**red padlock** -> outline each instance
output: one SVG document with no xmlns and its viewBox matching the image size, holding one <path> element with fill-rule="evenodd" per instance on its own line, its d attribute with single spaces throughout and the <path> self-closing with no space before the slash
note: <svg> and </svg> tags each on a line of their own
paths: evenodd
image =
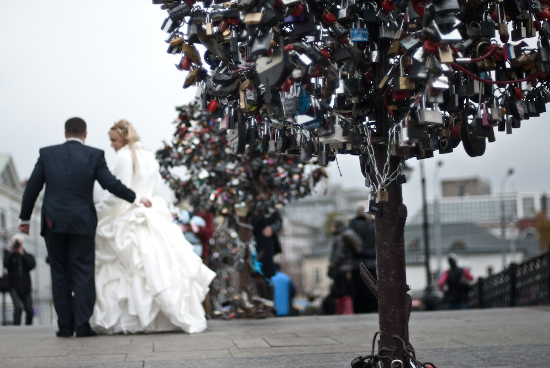
<svg viewBox="0 0 550 368">
<path fill-rule="evenodd" d="M 388 12 L 390 12 L 394 10 L 397 6 L 395 3 L 389 0 L 384 0 L 381 5 L 384 10 Z"/>
<path fill-rule="evenodd" d="M 452 126 L 450 130 L 451 137 L 455 139 L 460 139 L 460 131 L 459 127 L 456 126 Z"/>
<path fill-rule="evenodd" d="M 541 25 L 541 21 L 539 20 L 535 20 L 533 23 L 534 28 L 535 26 L 536 31 L 540 31 Z"/>
<path fill-rule="evenodd" d="M 287 78 L 280 87 L 281 91 L 285 92 L 289 92 L 293 83 L 291 79 L 289 78 Z"/>
<path fill-rule="evenodd" d="M 499 17 L 498 12 L 499 11 L 495 10 L 491 12 L 491 17 L 493 21 L 493 22 L 498 24 L 499 22 Z"/>
<path fill-rule="evenodd" d="M 395 100 L 401 100 L 405 99 L 409 97 L 409 91 L 407 90 L 398 91 L 392 90 L 392 99 Z"/>
<path fill-rule="evenodd" d="M 240 18 L 228 18 L 227 21 L 229 24 L 236 25 L 241 23 L 241 22 Z"/>
<path fill-rule="evenodd" d="M 292 44 L 288 44 L 284 46 L 283 50 L 286 51 L 293 51 L 295 48 L 296 47 Z"/>
<path fill-rule="evenodd" d="M 435 42 L 430 39 L 425 39 L 423 45 L 425 51 L 433 54 L 438 53 L 438 46 Z"/>
<path fill-rule="evenodd" d="M 221 32 L 223 32 L 228 28 L 229 24 L 227 20 L 223 19 L 219 22 L 218 26 L 218 30 Z"/>
<path fill-rule="evenodd" d="M 182 69 L 187 71 L 191 69 L 191 61 L 188 57 L 184 56 L 181 60 L 180 62 L 180 66 Z"/>
<path fill-rule="evenodd" d="M 298 17 L 302 14 L 303 10 L 303 6 L 302 4 L 298 4 L 294 9 L 289 12 L 289 15 L 293 17 Z"/>
<path fill-rule="evenodd" d="M 333 25 L 336 21 L 337 19 L 335 15 L 331 13 L 324 13 L 322 17 L 323 21 L 329 25 Z"/>
<path fill-rule="evenodd" d="M 219 104 L 217 100 L 211 100 L 208 105 L 207 108 L 209 111 L 213 113 L 217 109 Z"/>
<path fill-rule="evenodd" d="M 315 66 L 309 74 L 309 76 L 313 78 L 320 77 L 323 73 L 323 68 L 320 66 Z M 321 51 L 321 52 L 325 49 L 323 49 L 319 51 Z M 329 56 L 330 58 L 330 53 Z"/>
<path fill-rule="evenodd" d="M 524 94 L 521 88 L 520 87 L 516 87 L 514 91 L 514 96 L 515 94 L 516 99 L 522 99 L 524 98 Z"/>
<path fill-rule="evenodd" d="M 543 17 L 547 19 L 547 20 L 550 19 L 550 9 L 548 8 L 544 8 L 541 13 Z"/>
<path fill-rule="evenodd" d="M 331 57 L 331 55 L 329 51 L 325 49 L 322 49 L 318 51 L 320 51 L 320 52 L 326 59 L 330 59 Z"/>
</svg>

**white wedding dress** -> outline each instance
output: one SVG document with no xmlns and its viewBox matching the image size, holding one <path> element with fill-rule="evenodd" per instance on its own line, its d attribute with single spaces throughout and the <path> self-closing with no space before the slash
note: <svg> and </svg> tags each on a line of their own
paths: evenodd
<svg viewBox="0 0 550 368">
<path fill-rule="evenodd" d="M 205 312 L 201 304 L 215 275 L 193 251 L 193 247 L 184 237 L 180 228 L 172 222 L 172 216 L 165 201 L 157 196 L 161 181 L 158 164 L 152 153 L 143 149 L 138 141 L 135 145 L 138 167 L 134 175 L 130 148 L 126 145 L 118 151 L 113 174 L 123 183 L 137 193 L 151 200 L 152 208 L 131 204 L 108 193 L 96 206 L 99 220 L 95 240 L 95 267 L 96 301 L 90 323 L 93 329 L 100 333 L 110 334 L 180 330 L 190 333 L 197 333 L 206 330 Z"/>
</svg>

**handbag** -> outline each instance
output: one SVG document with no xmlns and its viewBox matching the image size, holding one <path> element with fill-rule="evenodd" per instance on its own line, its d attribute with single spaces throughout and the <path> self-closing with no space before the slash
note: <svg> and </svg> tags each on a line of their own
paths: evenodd
<svg viewBox="0 0 550 368">
<path fill-rule="evenodd" d="M 0 291 L 1 293 L 5 293 L 10 291 L 10 283 L 8 277 L 8 272 L 6 271 L 4 271 L 4 273 L 2 277 L 0 277 Z"/>
</svg>

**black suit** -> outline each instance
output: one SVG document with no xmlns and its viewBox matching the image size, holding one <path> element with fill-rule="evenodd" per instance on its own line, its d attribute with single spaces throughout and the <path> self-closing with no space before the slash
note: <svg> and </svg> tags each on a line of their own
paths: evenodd
<svg viewBox="0 0 550 368">
<path fill-rule="evenodd" d="M 54 306 L 58 317 L 58 324 L 61 333 L 70 335 L 75 331 L 77 335 L 84 335 L 90 331 L 89 321 L 95 301 L 94 264 L 95 260 L 94 247 L 94 240 L 97 223 L 97 216 L 93 201 L 93 187 L 96 180 L 106 189 L 115 195 L 132 203 L 136 197 L 135 193 L 125 186 L 111 174 L 106 165 L 103 151 L 86 146 L 77 141 L 68 141 L 63 144 L 40 149 L 40 156 L 28 181 L 24 192 L 20 217 L 23 220 L 29 220 L 37 197 L 45 183 L 46 187 L 42 206 L 41 223 L 41 233 L 45 239 L 48 252 L 51 271 Z"/>
</svg>

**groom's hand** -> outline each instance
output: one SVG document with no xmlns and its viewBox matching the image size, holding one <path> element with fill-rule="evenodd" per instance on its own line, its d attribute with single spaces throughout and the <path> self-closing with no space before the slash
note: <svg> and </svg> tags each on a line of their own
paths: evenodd
<svg viewBox="0 0 550 368">
<path fill-rule="evenodd" d="M 27 235 L 29 235 L 29 231 L 30 225 L 28 224 L 19 224 L 18 227 L 19 230 L 23 233 Z"/>
<path fill-rule="evenodd" d="M 150 200 L 144 197 L 142 197 L 140 201 L 140 203 L 141 203 L 146 207 L 151 207 L 152 204 Z"/>
</svg>

